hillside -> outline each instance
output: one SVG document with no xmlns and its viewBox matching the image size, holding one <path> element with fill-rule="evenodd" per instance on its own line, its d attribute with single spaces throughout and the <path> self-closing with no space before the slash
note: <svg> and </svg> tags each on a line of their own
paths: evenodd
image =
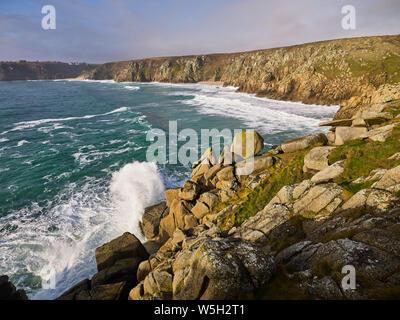
<svg viewBox="0 0 400 320">
<path fill-rule="evenodd" d="M 52 62 L 37 62 L 19 61 L 17 62 L 0 62 L 0 81 L 29 80 L 46 80 L 57 79 L 74 78 L 87 75 L 89 71 L 96 67 L 96 65 L 84 63 L 74 63 Z"/>
<path fill-rule="evenodd" d="M 93 79 L 113 79 L 117 81 L 139 81 L 178 82 L 222 81 L 224 85 L 237 87 L 242 91 L 280 100 L 288 100 L 319 104 L 339 104 L 343 106 L 336 116 L 337 119 L 351 116 L 356 109 L 371 102 L 372 95 L 383 84 L 394 84 L 400 82 L 400 35 L 342 39 L 318 42 L 286 47 L 238 53 L 156 58 L 110 63 L 99 65 L 89 76 Z"/>
</svg>

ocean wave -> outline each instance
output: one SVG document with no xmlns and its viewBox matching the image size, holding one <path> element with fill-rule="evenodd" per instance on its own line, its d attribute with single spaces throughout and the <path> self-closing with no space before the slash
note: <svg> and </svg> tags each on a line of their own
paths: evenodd
<svg viewBox="0 0 400 320">
<path fill-rule="evenodd" d="M 125 86 L 122 88 L 128 89 L 126 90 L 136 91 L 140 89 L 140 87 L 136 86 Z"/>
<path fill-rule="evenodd" d="M 13 281 L 18 287 L 27 290 L 29 297 L 35 299 L 51 299 L 58 296 L 72 285 L 83 279 L 90 277 L 96 272 L 94 253 L 95 248 L 127 231 L 133 233 L 143 240 L 138 223 L 141 218 L 145 207 L 152 205 L 160 201 L 163 197 L 164 187 L 158 168 L 154 163 L 140 162 L 134 162 L 124 166 L 112 174 L 107 183 L 104 179 L 86 178 L 86 182 L 82 186 L 72 182 L 60 193 L 60 197 L 50 200 L 45 204 L 32 203 L 29 207 L 10 212 L 7 216 L 0 218 L 0 233 L 2 241 L 0 243 L 0 274 L 6 273 L 14 276 Z M 54 270 L 56 277 L 56 289 L 40 289 L 40 282 L 47 277 L 46 270 L 47 266 Z"/>
<path fill-rule="evenodd" d="M 9 141 L 9 139 L 5 138 L 0 138 L 0 143 L 1 143 Z"/>
<path fill-rule="evenodd" d="M 45 123 L 55 122 L 59 122 L 75 120 L 84 119 L 90 119 L 96 117 L 105 116 L 117 113 L 125 112 L 126 111 L 130 109 L 127 107 L 122 107 L 117 109 L 116 109 L 106 113 L 92 115 L 88 115 L 77 117 L 71 117 L 52 119 L 44 119 L 29 121 L 20 122 L 13 124 L 17 126 L 12 129 L 4 132 L 1 134 L 5 134 L 9 132 L 16 131 L 20 131 L 25 129 L 32 128 Z"/>
<path fill-rule="evenodd" d="M 325 106 L 307 105 L 299 103 L 277 101 L 269 99 L 257 98 L 247 94 L 241 94 L 228 91 L 223 91 L 220 93 L 209 94 L 201 93 L 196 93 L 193 99 L 184 100 L 182 103 L 194 106 L 199 113 L 237 118 L 243 121 L 246 126 L 260 130 L 260 132 L 268 134 L 277 133 L 288 130 L 297 130 L 322 131 L 318 126 L 318 122 L 331 119 L 334 114 L 337 110 L 339 106 Z"/>
<path fill-rule="evenodd" d="M 27 143 L 31 143 L 26 140 L 22 140 L 17 143 L 17 147 L 20 147 Z"/>
</svg>

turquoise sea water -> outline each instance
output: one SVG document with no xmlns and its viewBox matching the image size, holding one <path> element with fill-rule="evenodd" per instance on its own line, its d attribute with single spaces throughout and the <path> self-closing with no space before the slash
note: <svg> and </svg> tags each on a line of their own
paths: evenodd
<svg viewBox="0 0 400 320">
<path fill-rule="evenodd" d="M 30 298 L 54 298 L 75 283 L 94 274 L 96 270 L 94 255 L 95 248 L 126 231 L 132 232 L 143 239 L 137 226 L 144 208 L 162 199 L 164 189 L 178 186 L 190 176 L 190 165 L 171 164 L 161 165 L 146 162 L 146 149 L 152 143 L 146 140 L 147 131 L 158 128 L 168 131 L 169 120 L 178 120 L 178 129 L 191 128 L 198 132 L 202 129 L 256 129 L 265 138 L 265 149 L 288 139 L 319 131 L 318 122 L 331 119 L 338 107 L 315 106 L 269 100 L 235 92 L 235 88 L 195 84 L 179 85 L 151 83 L 115 83 L 111 81 L 18 81 L 14 82 L 0 82 L 0 274 L 7 274 L 18 287 L 26 290 Z M 42 282 L 52 271 L 56 276 L 56 289 L 42 289 Z"/>
</svg>

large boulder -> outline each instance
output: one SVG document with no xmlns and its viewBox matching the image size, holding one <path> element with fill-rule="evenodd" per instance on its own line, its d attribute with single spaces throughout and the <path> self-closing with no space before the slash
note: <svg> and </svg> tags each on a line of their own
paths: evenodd
<svg viewBox="0 0 400 320">
<path fill-rule="evenodd" d="M 200 188 L 195 182 L 191 181 L 186 181 L 183 185 L 178 194 L 178 196 L 179 198 L 184 200 L 191 201 L 198 197 L 198 196 L 200 192 Z"/>
<path fill-rule="evenodd" d="M 191 256 L 189 267 L 182 269 L 183 273 L 177 282 L 174 286 L 173 297 L 175 299 L 193 300 L 197 299 L 204 300 L 218 300 L 248 298 L 251 297 L 255 289 L 266 286 L 275 272 L 275 266 L 274 259 L 262 248 L 248 242 L 230 238 L 218 241 L 209 240 L 204 242 Z M 179 270 L 174 273 L 177 274 Z"/>
<path fill-rule="evenodd" d="M 335 131 L 335 145 L 342 145 L 347 142 L 352 140 L 364 138 L 366 134 L 368 131 L 368 129 L 364 127 L 337 127 Z"/>
<path fill-rule="evenodd" d="M 237 228 L 233 234 L 233 237 L 254 242 L 258 242 L 262 244 L 268 240 L 267 236 L 269 232 L 285 222 L 289 219 L 291 213 L 285 205 L 279 204 L 273 204 L 267 206 L 262 210 L 255 215 L 246 220 L 239 228 Z"/>
<path fill-rule="evenodd" d="M 387 190 L 392 192 L 396 192 L 400 191 L 400 166 L 391 169 L 387 171 L 379 181 L 373 185 L 373 187 Z"/>
<path fill-rule="evenodd" d="M 302 197 L 296 201 L 293 205 L 293 209 L 294 213 L 299 214 L 303 213 L 312 212 L 316 214 L 323 213 L 329 214 L 335 211 L 339 206 L 342 202 L 342 188 L 338 185 L 334 183 L 327 183 L 314 186 Z"/>
<path fill-rule="evenodd" d="M 321 171 L 316 174 L 311 178 L 311 182 L 316 184 L 328 182 L 333 180 L 338 177 L 342 174 L 344 170 L 343 166 L 344 160 L 340 161 L 338 161 L 335 163 L 327 167 Z"/>
<path fill-rule="evenodd" d="M 385 142 L 388 137 L 390 137 L 395 126 L 394 124 L 390 124 L 385 126 L 384 126 L 373 129 L 363 134 L 362 138 L 368 138 L 372 140 L 372 141 Z"/>
<path fill-rule="evenodd" d="M 10 282 L 8 276 L 4 275 L 0 277 L 0 300 L 26 300 L 28 299 L 24 290 L 17 290 L 15 286 Z"/>
<path fill-rule="evenodd" d="M 262 150 L 264 146 L 264 141 L 262 137 L 254 130 L 243 130 L 235 135 L 231 147 L 231 152 L 235 153 L 244 159 L 254 156 Z M 248 147 L 247 142 L 252 144 Z"/>
<path fill-rule="evenodd" d="M 304 171 L 308 171 L 309 169 L 319 171 L 324 169 L 329 166 L 329 156 L 331 152 L 331 151 L 335 149 L 335 147 L 327 146 L 323 146 L 321 147 L 316 147 L 312 149 L 305 155 L 304 160 Z"/>
<path fill-rule="evenodd" d="M 361 207 L 367 207 L 374 208 L 380 211 L 386 211 L 392 208 L 398 200 L 398 198 L 392 194 L 392 192 L 386 190 L 380 189 L 369 188 L 365 189 L 359 191 L 343 204 L 342 209 L 344 210 L 353 209 Z"/>
<path fill-rule="evenodd" d="M 177 188 L 173 189 L 169 189 L 165 191 L 165 194 L 166 204 L 169 208 L 174 199 L 179 199 L 179 196 L 180 188 Z"/>
<path fill-rule="evenodd" d="M 139 258 L 143 260 L 148 258 L 148 254 L 146 250 L 139 240 L 132 234 L 127 232 L 119 237 L 107 243 L 96 249 L 95 254 L 98 271 L 100 271 L 110 267 L 114 265 L 118 260 Z"/>
<path fill-rule="evenodd" d="M 310 147 L 318 144 L 322 144 L 324 145 L 328 143 L 327 139 L 325 135 L 321 133 L 317 133 L 319 134 L 313 134 L 290 140 L 284 142 L 281 146 L 282 150 L 286 153 L 288 152 L 292 152 Z"/>
<path fill-rule="evenodd" d="M 235 164 L 235 174 L 239 176 L 240 175 L 249 175 L 253 173 L 257 173 L 265 170 L 273 166 L 276 158 L 266 155 L 262 155 L 260 156 L 256 156 L 252 158 L 239 162 Z M 251 172 L 247 172 L 247 168 L 248 168 L 252 171 Z"/>
<path fill-rule="evenodd" d="M 159 227 L 161 219 L 168 213 L 168 208 L 165 202 L 160 203 L 146 208 L 144 213 L 142 217 L 142 222 L 140 223 L 141 229 L 144 235 L 148 239 L 152 239 L 157 237 L 159 233 Z"/>
</svg>

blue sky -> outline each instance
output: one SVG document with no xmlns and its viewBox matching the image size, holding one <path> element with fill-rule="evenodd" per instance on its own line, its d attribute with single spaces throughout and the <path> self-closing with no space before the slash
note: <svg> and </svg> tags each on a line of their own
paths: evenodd
<svg viewBox="0 0 400 320">
<path fill-rule="evenodd" d="M 147 57 L 241 51 L 290 45 L 314 41 L 348 37 L 390 34 L 400 34 L 400 0 L 274 0 L 196 0 L 44 0 L 0 0 L 0 61 L 21 60 L 84 61 L 97 63 Z M 357 26 L 355 30 L 345 30 L 341 28 L 341 7 L 351 3 L 356 9 Z M 41 8 L 49 3 L 56 8 L 57 18 L 57 30 L 42 30 L 41 25 L 42 16 Z"/>
</svg>

